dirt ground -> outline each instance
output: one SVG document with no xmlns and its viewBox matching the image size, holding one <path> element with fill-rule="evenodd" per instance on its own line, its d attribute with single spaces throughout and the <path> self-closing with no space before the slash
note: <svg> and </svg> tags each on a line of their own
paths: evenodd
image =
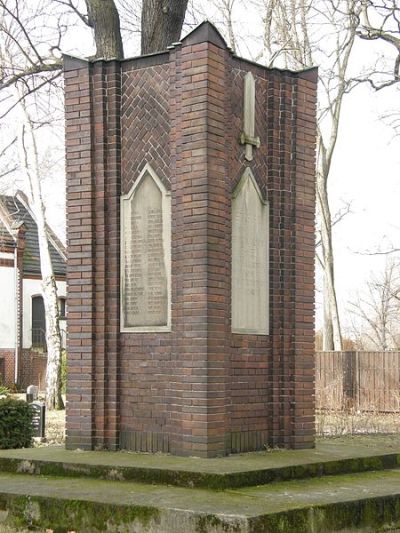
<svg viewBox="0 0 400 533">
<path fill-rule="evenodd" d="M 41 446 L 46 445 L 59 445 L 65 443 L 65 410 L 59 411 L 46 411 L 46 441 L 40 444 Z"/>
<path fill-rule="evenodd" d="M 318 437 L 334 437 L 350 435 L 375 434 L 391 434 L 400 432 L 400 417 L 399 413 L 381 413 L 359 412 L 318 412 L 316 415 L 316 432 Z M 65 441 L 65 410 L 61 411 L 48 411 L 46 417 L 46 441 L 42 443 L 36 443 L 36 445 L 44 446 L 53 445 L 62 445 Z"/>
<path fill-rule="evenodd" d="M 324 437 L 333 437 L 349 435 L 376 434 L 391 434 L 400 432 L 400 413 L 394 413 L 365 412 L 355 411 L 344 412 L 336 411 L 319 411 L 316 415 L 316 430 L 317 436 Z"/>
<path fill-rule="evenodd" d="M 316 433 L 318 437 L 334 437 L 350 435 L 375 434 L 387 434 L 400 433 L 400 413 L 361 412 L 354 410 L 346 412 L 340 411 L 321 410 L 316 413 Z M 42 442 L 35 441 L 35 446 L 63 445 L 65 441 L 65 410 L 59 411 L 46 411 L 46 440 Z M 14 396 L 25 400 L 25 395 L 19 394 Z"/>
<path fill-rule="evenodd" d="M 323 437 L 334 437 L 347 435 L 368 434 L 391 434 L 400 432 L 400 417 L 399 413 L 382 413 L 360 412 L 318 412 L 316 415 L 316 431 L 318 436 Z M 48 411 L 46 423 L 46 442 L 41 445 L 63 444 L 65 440 L 65 410 L 61 411 Z"/>
<path fill-rule="evenodd" d="M 319 437 L 333 437 L 349 435 L 368 434 L 391 434 L 400 432 L 400 417 L 399 413 L 386 413 L 354 412 L 345 413 L 343 412 L 320 412 L 316 414 L 316 432 Z M 40 444 L 41 446 L 63 444 L 65 440 L 65 410 L 61 411 L 48 411 L 46 417 L 46 441 Z"/>
</svg>

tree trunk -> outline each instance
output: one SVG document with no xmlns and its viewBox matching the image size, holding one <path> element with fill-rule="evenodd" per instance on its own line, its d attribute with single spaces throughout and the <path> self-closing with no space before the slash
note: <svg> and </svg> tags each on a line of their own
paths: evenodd
<svg viewBox="0 0 400 533">
<path fill-rule="evenodd" d="M 44 300 L 46 320 L 46 337 L 48 357 L 47 361 L 46 380 L 46 405 L 48 409 L 63 409 L 64 407 L 61 392 L 61 361 L 62 357 L 61 336 L 59 324 L 59 313 L 56 283 L 52 268 L 46 232 L 41 228 L 39 239 L 41 261 L 43 294 Z"/>
<path fill-rule="evenodd" d="M 323 286 L 324 306 L 323 345 L 323 349 L 329 351 L 335 350 L 342 351 L 342 338 L 336 294 L 334 272 L 334 258 L 332 240 L 332 222 L 328 198 L 327 187 L 327 181 L 320 171 L 317 174 L 317 203 L 321 218 L 321 239 L 324 270 Z"/>
<path fill-rule="evenodd" d="M 187 7 L 188 0 L 143 0 L 142 6 L 141 29 L 141 54 L 147 54 L 164 50 L 174 42 L 179 41 Z"/>
<path fill-rule="evenodd" d="M 58 303 L 57 290 L 49 249 L 46 227 L 45 210 L 42 197 L 39 166 L 37 145 L 31 119 L 23 101 L 21 105 L 25 118 L 21 138 L 21 163 L 26 173 L 29 183 L 31 200 L 37 226 L 42 280 L 43 297 L 45 309 L 46 325 L 47 359 L 46 384 L 46 405 L 48 409 L 64 409 L 61 391 L 61 353 L 62 353 Z M 26 134 L 29 142 L 25 143 Z"/>
<path fill-rule="evenodd" d="M 327 283 L 325 275 L 323 275 L 323 317 L 322 340 L 322 351 L 330 351 L 334 350 L 334 346 L 333 327 L 330 307 L 329 300 Z"/>
<path fill-rule="evenodd" d="M 95 58 L 110 59 L 121 59 L 124 57 L 119 16 L 114 0 L 86 0 L 88 15 L 88 19 L 89 25 L 93 28 L 96 47 L 96 51 Z"/>
</svg>

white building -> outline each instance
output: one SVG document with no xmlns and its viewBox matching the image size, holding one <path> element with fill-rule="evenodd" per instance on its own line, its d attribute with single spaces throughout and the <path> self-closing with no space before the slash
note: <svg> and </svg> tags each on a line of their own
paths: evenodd
<svg viewBox="0 0 400 533">
<path fill-rule="evenodd" d="M 37 227 L 33 214 L 23 193 L 18 192 L 15 197 L 0 195 L 0 371 L 0 382 L 9 386 L 17 383 L 20 388 L 32 383 L 41 386 L 44 382 L 46 362 L 46 344 L 45 335 L 46 325 L 42 293 L 39 250 Z M 64 345 L 65 347 L 66 309 L 66 249 L 49 227 L 48 229 L 51 256 L 57 284 L 61 318 L 60 323 Z"/>
</svg>

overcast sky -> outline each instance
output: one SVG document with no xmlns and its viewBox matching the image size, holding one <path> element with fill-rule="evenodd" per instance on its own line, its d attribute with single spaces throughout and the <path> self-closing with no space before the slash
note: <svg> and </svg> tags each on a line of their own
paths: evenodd
<svg viewBox="0 0 400 533">
<path fill-rule="evenodd" d="M 362 288 L 372 272 L 378 273 L 384 268 L 386 257 L 365 255 L 365 252 L 388 249 L 393 246 L 400 248 L 400 138 L 394 136 L 394 132 L 379 117 L 398 104 L 398 92 L 390 89 L 375 94 L 364 86 L 346 97 L 343 113 L 343 117 L 330 180 L 330 195 L 333 213 L 339 209 L 343 200 L 352 202 L 351 211 L 335 228 L 334 236 L 336 275 L 339 300 L 343 311 L 346 306 L 347 301 L 353 299 L 355 291 Z"/>
</svg>

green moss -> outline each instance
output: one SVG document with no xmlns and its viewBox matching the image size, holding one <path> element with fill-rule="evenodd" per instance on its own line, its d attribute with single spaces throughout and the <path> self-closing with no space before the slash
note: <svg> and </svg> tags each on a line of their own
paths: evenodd
<svg viewBox="0 0 400 533">
<path fill-rule="evenodd" d="M 214 530 L 229 533 L 240 533 L 242 527 L 238 524 L 230 524 L 222 520 L 216 516 L 208 514 L 200 516 L 197 520 L 196 527 L 196 533 L 208 533 Z"/>
<path fill-rule="evenodd" d="M 395 496 L 376 499 L 368 499 L 352 502 L 344 502 L 295 510 L 249 519 L 249 532 L 254 533 L 325 533 L 339 531 L 345 529 L 380 532 L 389 528 L 397 528 L 400 524 L 400 502 Z"/>
<path fill-rule="evenodd" d="M 398 438 L 380 437 L 360 437 L 348 439 L 327 439 L 318 445 L 316 450 L 288 450 L 264 453 L 260 452 L 243 454 L 217 459 L 200 459 L 176 457 L 165 454 L 144 454 L 128 452 L 97 452 L 91 451 L 79 452 L 67 450 L 60 447 L 50 448 L 38 448 L 31 450 L 15 450 L 0 451 L 0 468 L 4 471 L 14 471 L 12 466 L 2 466 L 2 458 L 28 460 L 40 465 L 41 474 L 70 476 L 87 475 L 107 480 L 116 469 L 124 479 L 155 483 L 164 483 L 187 487 L 206 487 L 218 489 L 241 487 L 297 478 L 316 477 L 325 474 L 335 474 L 381 468 L 390 468 L 400 465 L 399 445 Z"/>
<path fill-rule="evenodd" d="M 138 522 L 145 528 L 153 521 L 158 522 L 160 513 L 158 509 L 142 506 L 122 506 L 75 500 L 68 500 L 62 501 L 50 498 L 37 497 L 33 498 L 22 496 L 20 497 L 12 497 L 7 503 L 9 514 L 7 523 L 17 527 L 42 528 L 52 529 L 56 533 L 65 533 L 70 530 L 85 531 L 104 531 L 106 526 L 113 528 Z"/>
<path fill-rule="evenodd" d="M 256 533 L 308 533 L 312 530 L 309 529 L 310 523 L 309 524 L 308 510 L 299 510 L 294 512 L 283 512 L 249 519 L 249 533 Z"/>
</svg>

